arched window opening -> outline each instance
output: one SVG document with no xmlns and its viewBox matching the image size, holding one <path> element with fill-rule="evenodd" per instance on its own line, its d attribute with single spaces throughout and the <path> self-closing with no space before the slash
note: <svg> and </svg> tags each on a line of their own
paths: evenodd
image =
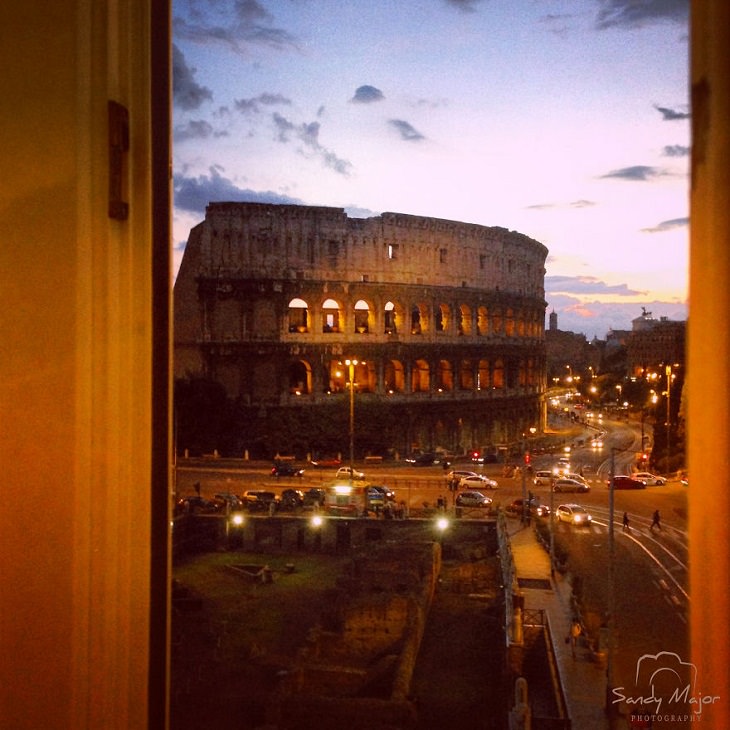
<svg viewBox="0 0 730 730">
<path fill-rule="evenodd" d="M 462 360 L 459 369 L 459 388 L 462 390 L 474 390 L 474 374 L 472 362 L 471 360 Z"/>
<path fill-rule="evenodd" d="M 323 314 L 323 324 L 322 329 L 323 333 L 340 333 L 340 306 L 334 299 L 326 299 L 322 306 Z"/>
<path fill-rule="evenodd" d="M 331 360 L 325 365 L 324 380 L 325 386 L 324 391 L 331 394 L 344 392 L 347 386 L 348 374 L 346 366 L 338 360 Z"/>
<path fill-rule="evenodd" d="M 514 311 L 509 307 L 506 312 L 505 323 L 504 322 L 505 330 L 505 334 L 509 337 L 514 336 L 515 330 L 515 322 Z"/>
<path fill-rule="evenodd" d="M 449 305 L 441 304 L 436 307 L 434 325 L 436 332 L 444 332 L 448 330 L 450 315 L 450 310 L 448 306 Z"/>
<path fill-rule="evenodd" d="M 312 376 L 310 364 L 302 360 L 291 363 L 289 366 L 288 378 L 289 382 L 289 392 L 293 395 L 305 395 L 311 393 L 312 385 Z"/>
<path fill-rule="evenodd" d="M 405 380 L 403 364 L 399 361 L 395 360 L 390 360 L 385 363 L 384 368 L 384 388 L 387 393 L 399 393 L 404 391 L 405 387 Z"/>
<path fill-rule="evenodd" d="M 417 335 L 422 333 L 422 322 L 421 309 L 416 304 L 411 311 L 411 334 Z"/>
<path fill-rule="evenodd" d="M 305 333 L 309 331 L 308 312 L 308 306 L 306 302 L 299 298 L 294 298 L 289 302 L 288 309 L 288 331 L 292 333 L 296 332 L 301 333 Z"/>
<path fill-rule="evenodd" d="M 471 311 L 467 305 L 461 305 L 458 311 L 458 316 L 457 331 L 458 335 L 471 335 L 472 328 Z"/>
<path fill-rule="evenodd" d="M 389 301 L 385 304 L 384 311 L 384 334 L 397 334 L 396 312 L 394 303 Z"/>
<path fill-rule="evenodd" d="M 477 390 L 487 390 L 492 386 L 490 375 L 490 362 L 487 360 L 480 360 L 478 365 L 477 380 Z"/>
<path fill-rule="evenodd" d="M 495 362 L 492 378 L 492 387 L 500 389 L 504 387 L 504 375 L 505 377 L 504 363 L 502 359 L 497 359 Z"/>
<path fill-rule="evenodd" d="M 526 331 L 525 316 L 523 311 L 519 311 L 517 316 L 516 325 L 517 335 L 520 337 L 524 337 Z"/>
<path fill-rule="evenodd" d="M 448 391 L 453 391 L 453 370 L 452 363 L 447 360 L 439 360 L 438 379 L 438 386 L 439 390 Z"/>
<path fill-rule="evenodd" d="M 370 309 L 368 303 L 361 299 L 356 302 L 354 306 L 354 318 L 355 332 L 361 334 L 367 334 L 370 330 Z"/>
<path fill-rule="evenodd" d="M 489 313 L 487 308 L 483 306 L 479 306 L 477 313 L 477 336 L 486 336 L 489 332 Z"/>
<path fill-rule="evenodd" d="M 498 309 L 493 312 L 492 317 L 492 329 L 493 333 L 498 335 L 502 333 L 503 329 L 503 321 L 502 314 L 501 310 Z"/>
<path fill-rule="evenodd" d="M 428 392 L 430 388 L 430 378 L 429 365 L 425 360 L 419 359 L 413 364 L 411 379 L 411 388 L 412 392 Z"/>
</svg>

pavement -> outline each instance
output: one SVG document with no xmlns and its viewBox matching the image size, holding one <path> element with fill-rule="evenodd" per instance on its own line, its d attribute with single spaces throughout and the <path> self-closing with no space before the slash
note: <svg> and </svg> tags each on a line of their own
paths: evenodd
<svg viewBox="0 0 730 730">
<path fill-rule="evenodd" d="M 606 668 L 595 660 L 591 650 L 579 642 L 574 659 L 569 644 L 564 640 L 569 634 L 572 616 L 571 599 L 572 590 L 569 580 L 558 572 L 551 576 L 549 554 L 538 541 L 534 527 L 510 524 L 510 541 L 517 579 L 528 579 L 539 587 L 521 587 L 525 597 L 525 609 L 530 610 L 544 609 L 547 616 L 559 674 L 573 730 L 624 730 L 628 727 L 624 718 L 619 716 L 610 721 L 605 711 L 606 699 Z"/>
</svg>

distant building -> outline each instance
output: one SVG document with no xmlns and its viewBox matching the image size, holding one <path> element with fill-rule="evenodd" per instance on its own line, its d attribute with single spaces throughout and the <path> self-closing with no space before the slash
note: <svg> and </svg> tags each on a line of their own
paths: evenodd
<svg viewBox="0 0 730 730">
<path fill-rule="evenodd" d="M 351 219 L 339 208 L 247 203 L 210 203 L 204 221 L 191 230 L 174 291 L 175 377 L 203 376 L 219 382 L 248 414 L 247 423 L 265 424 L 286 412 L 294 430 L 317 412 L 338 403 L 338 413 L 346 407 L 351 375 L 361 415 L 368 404 L 389 408 L 397 415 L 398 429 L 390 445 L 402 453 L 439 447 L 456 450 L 517 439 L 530 426 L 542 427 L 546 379 L 544 278 L 547 247 L 529 237 L 506 229 L 393 213 L 365 219 Z M 300 426 L 299 441 L 312 449 L 310 427 Z M 379 428 L 360 421 L 357 429 Z M 358 360 L 350 374 L 345 362 Z"/>
<path fill-rule="evenodd" d="M 685 353 L 686 321 L 671 321 L 667 317 L 653 318 L 651 313 L 643 309 L 641 316 L 632 320 L 632 331 L 627 340 L 627 351 L 629 371 L 632 375 L 640 375 L 647 371 L 656 370 L 662 366 L 671 365 L 685 366 Z"/>
</svg>

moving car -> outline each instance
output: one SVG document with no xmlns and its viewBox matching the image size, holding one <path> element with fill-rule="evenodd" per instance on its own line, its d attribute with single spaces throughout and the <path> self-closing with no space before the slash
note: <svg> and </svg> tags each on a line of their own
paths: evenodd
<svg viewBox="0 0 730 730">
<path fill-rule="evenodd" d="M 395 501 L 395 491 L 384 485 L 370 485 L 370 488 L 382 492 L 386 501 Z"/>
<path fill-rule="evenodd" d="M 293 464 L 286 462 L 276 462 L 272 468 L 271 475 L 276 477 L 289 476 L 302 477 L 304 472 L 304 468 L 300 468 Z"/>
<path fill-rule="evenodd" d="M 489 508 L 492 503 L 492 499 L 478 492 L 465 492 L 463 493 L 459 493 L 456 498 L 456 506 L 464 507 Z"/>
<path fill-rule="evenodd" d="M 326 493 L 324 489 L 313 487 L 306 491 L 303 495 L 303 506 L 312 508 L 324 506 Z"/>
<path fill-rule="evenodd" d="M 478 489 L 494 489 L 499 487 L 498 483 L 494 480 L 482 475 L 474 475 L 469 475 L 471 476 L 462 477 L 459 483 L 459 488 Z"/>
<path fill-rule="evenodd" d="M 636 479 L 643 482 L 647 486 L 662 486 L 666 484 L 666 478 L 659 476 L 654 475 L 648 472 L 637 472 L 632 475 L 632 478 Z"/>
<path fill-rule="evenodd" d="M 555 481 L 553 488 L 553 492 L 560 492 L 583 493 L 590 491 L 590 487 L 585 483 L 575 479 L 565 478 L 560 478 Z"/>
<path fill-rule="evenodd" d="M 613 479 L 613 486 L 615 490 L 620 489 L 645 489 L 646 485 L 644 482 L 624 475 L 615 475 Z M 611 481 L 610 478 L 607 482 L 607 487 L 611 488 Z"/>
<path fill-rule="evenodd" d="M 549 506 L 540 503 L 539 497 L 528 500 L 529 515 L 533 517 L 545 517 L 550 514 L 550 510 Z M 520 498 L 510 503 L 505 510 L 506 513 L 511 516 L 521 517 L 523 513 L 524 503 L 524 499 Z"/>
<path fill-rule="evenodd" d="M 343 466 L 338 469 L 336 475 L 337 478 L 358 479 L 363 479 L 365 476 L 364 472 L 358 471 L 351 467 L 347 466 Z"/>
<path fill-rule="evenodd" d="M 553 477 L 552 471 L 538 470 L 535 474 L 533 482 L 535 486 L 548 486 L 552 483 Z"/>
<path fill-rule="evenodd" d="M 561 522 L 567 522 L 574 525 L 586 525 L 591 523 L 592 517 L 585 507 L 575 503 L 561 504 L 556 510 L 556 519 Z"/>
<path fill-rule="evenodd" d="M 477 477 L 479 476 L 476 472 L 467 470 L 453 470 L 447 473 L 447 479 L 451 481 L 456 479 L 460 480 L 467 477 Z"/>
</svg>

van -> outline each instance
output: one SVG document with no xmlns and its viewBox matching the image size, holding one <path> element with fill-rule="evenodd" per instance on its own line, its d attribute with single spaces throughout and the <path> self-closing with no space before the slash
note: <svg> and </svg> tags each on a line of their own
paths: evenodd
<svg viewBox="0 0 730 730">
<path fill-rule="evenodd" d="M 537 471 L 534 477 L 533 482 L 535 486 L 548 486 L 552 483 L 553 475 L 551 471 Z"/>
</svg>

